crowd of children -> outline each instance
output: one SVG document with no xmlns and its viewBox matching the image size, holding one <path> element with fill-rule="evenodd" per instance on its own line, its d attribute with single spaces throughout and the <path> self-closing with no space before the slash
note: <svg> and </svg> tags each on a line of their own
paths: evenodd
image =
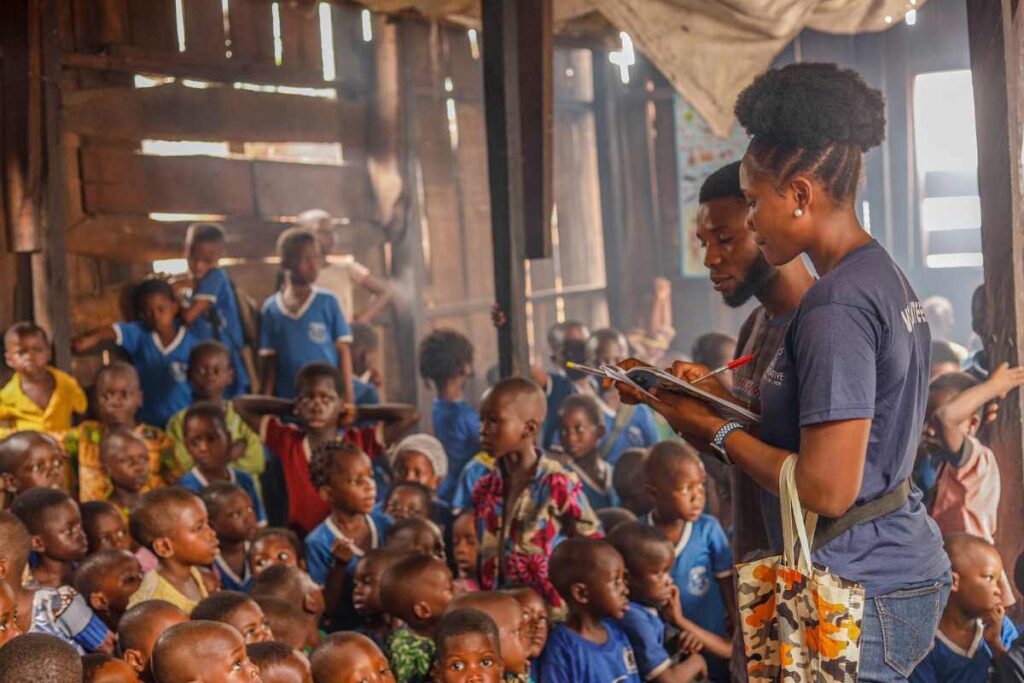
<svg viewBox="0 0 1024 683">
<path fill-rule="evenodd" d="M 112 341 L 129 360 L 108 362 L 95 376 L 89 397 L 72 377 L 52 367 L 46 330 L 18 322 L 4 333 L 5 362 L 14 373 L 0 392 L 0 681 L 184 682 L 529 681 L 544 683 L 728 680 L 737 619 L 729 518 L 717 467 L 669 432 L 648 408 L 620 404 L 616 391 L 564 366 L 566 362 L 615 363 L 640 350 L 618 331 L 567 320 L 549 332 L 552 369 L 496 382 L 480 397 L 467 395 L 475 355 L 471 341 L 455 330 L 437 329 L 421 340 L 419 372 L 436 395 L 427 433 L 413 433 L 420 418 L 412 406 L 379 402 L 372 327 L 352 328 L 334 295 L 315 286 L 324 260 L 316 233 L 300 228 L 287 230 L 278 243 L 284 279 L 264 305 L 258 333 L 246 332 L 240 296 L 219 263 L 225 236 L 216 225 L 198 224 L 187 232 L 188 279 L 147 279 L 135 292 L 136 318 L 74 339 L 78 353 Z M 953 591 L 932 650 L 910 678 L 914 681 L 983 681 L 994 670 L 1006 680 L 1024 680 L 1024 647 L 1005 611 L 1015 600 L 994 541 L 1001 484 L 995 458 L 979 436 L 996 400 L 1024 383 L 1024 369 L 1000 366 L 983 378 L 940 372 L 933 381 L 914 480 L 927 492 L 954 568 Z M 706 335 L 693 352 L 716 365 L 735 354 L 735 342 L 723 335 Z M 247 340 L 255 338 L 264 364 L 257 375 Z"/>
</svg>

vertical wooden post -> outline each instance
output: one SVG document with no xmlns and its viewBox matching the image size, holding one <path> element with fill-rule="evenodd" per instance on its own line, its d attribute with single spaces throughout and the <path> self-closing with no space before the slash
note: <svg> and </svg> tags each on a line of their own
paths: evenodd
<svg viewBox="0 0 1024 683">
<path fill-rule="evenodd" d="M 546 257 L 550 252 L 550 203 L 538 224 L 535 196 L 527 203 L 525 186 L 527 165 L 532 173 L 529 181 L 531 191 L 544 193 L 545 178 L 548 186 L 547 197 L 550 202 L 550 149 L 545 159 L 544 132 L 550 144 L 551 103 L 524 105 L 523 83 L 532 83 L 529 96 L 551 97 L 551 87 L 538 86 L 534 79 L 550 79 L 552 39 L 549 35 L 552 29 L 551 0 L 482 0 L 484 86 L 496 299 L 506 317 L 506 324 L 498 329 L 499 362 L 502 377 L 529 374 L 525 285 L 525 257 Z M 531 206 L 534 215 L 526 214 Z M 537 251 L 528 251 L 527 244 Z"/>
<path fill-rule="evenodd" d="M 624 211 L 622 204 L 623 188 L 621 177 L 621 159 L 619 145 L 619 115 L 611 65 L 607 59 L 607 52 L 595 49 L 593 61 L 595 135 L 599 180 L 602 222 L 605 242 L 605 260 L 606 282 L 618 283 L 622 272 Z M 611 324 L 620 329 L 633 322 L 626 319 L 626 297 L 625 286 L 608 287 L 607 296 Z"/>
<path fill-rule="evenodd" d="M 979 190 L 981 202 L 982 245 L 988 306 L 988 339 L 984 340 L 991 368 L 1005 361 L 1016 366 L 1024 360 L 1021 351 L 1024 346 L 1024 220 L 1020 181 L 1021 145 L 1021 99 L 1024 79 L 1019 61 L 1021 35 L 1014 29 L 1013 12 L 1017 3 L 1013 0 L 972 0 L 966 4 L 978 139 Z M 1024 547 L 1024 498 L 1020 494 L 1024 484 L 1024 459 L 1021 454 L 1024 443 L 1024 391 L 1017 391 L 1001 404 L 998 420 L 990 431 L 990 444 L 997 457 L 1002 478 L 1002 494 L 999 507 L 996 540 L 1004 561 L 1010 568 Z"/>
</svg>

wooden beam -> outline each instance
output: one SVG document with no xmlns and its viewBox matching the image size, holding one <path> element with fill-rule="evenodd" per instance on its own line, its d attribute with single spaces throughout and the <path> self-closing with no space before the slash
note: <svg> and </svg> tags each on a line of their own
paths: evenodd
<svg viewBox="0 0 1024 683">
<path fill-rule="evenodd" d="M 359 102 L 298 95 L 255 92 L 227 87 L 194 88 L 177 85 L 168 85 L 150 88 L 107 88 L 81 91 L 69 94 L 65 99 L 64 119 L 67 129 L 80 134 L 113 139 L 137 140 L 142 139 L 256 142 L 341 142 L 347 158 L 352 150 L 361 150 L 364 144 L 365 105 Z"/>
<path fill-rule="evenodd" d="M 988 306 L 985 345 L 990 368 L 1007 361 L 1012 367 L 1022 362 L 1021 350 L 1024 346 L 1024 203 L 1020 189 L 1021 112 L 1020 107 L 1024 78 L 1018 58 L 1024 36 L 1014 30 L 1012 0 L 973 0 L 966 4 L 978 143 L 978 184 L 981 203 L 982 247 Z M 1011 566 L 1024 547 L 1024 498 L 1019 494 L 1024 486 L 1024 420 L 1024 391 L 1014 391 L 1002 402 L 997 420 L 988 433 L 988 444 L 997 456 L 1002 481 L 996 542 L 1005 563 Z"/>
<path fill-rule="evenodd" d="M 522 150 L 524 245 L 526 257 L 531 259 L 550 258 L 552 254 L 551 221 L 553 202 L 553 60 L 553 0 L 517 0 L 518 22 L 517 40 L 521 139 Z"/>
<path fill-rule="evenodd" d="M 529 28 L 529 19 L 521 26 L 522 17 L 516 2 L 509 0 L 482 0 L 483 33 L 488 37 L 483 42 L 484 87 L 493 244 L 494 283 L 497 303 L 505 315 L 506 323 L 498 329 L 499 366 L 502 377 L 515 375 L 529 376 L 529 352 L 527 334 L 525 283 L 525 223 L 524 170 L 519 68 L 520 31 Z"/>
</svg>

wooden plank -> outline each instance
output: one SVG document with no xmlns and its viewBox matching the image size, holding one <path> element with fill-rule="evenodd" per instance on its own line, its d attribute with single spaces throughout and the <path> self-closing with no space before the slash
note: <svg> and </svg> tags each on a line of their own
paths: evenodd
<svg viewBox="0 0 1024 683">
<path fill-rule="evenodd" d="M 354 221 L 369 218 L 372 214 L 368 177 L 364 166 L 320 166 L 309 164 L 301 164 L 255 161 L 253 165 L 253 186 L 257 204 L 257 214 L 264 217 L 294 216 L 309 208 L 322 208 L 337 218 L 347 218 Z"/>
<path fill-rule="evenodd" d="M 283 55 L 283 65 L 293 65 L 309 72 L 323 75 L 319 17 L 318 10 L 319 4 L 315 2 L 293 5 L 289 3 L 279 3 L 281 24 Z"/>
<path fill-rule="evenodd" d="M 532 259 L 544 259 L 552 256 L 551 219 L 553 201 L 553 0 L 521 0 L 516 3 L 519 24 L 517 34 L 519 96 L 522 156 L 523 194 L 523 220 L 525 257 Z"/>
<path fill-rule="evenodd" d="M 224 16 L 221 0 L 188 0 L 183 3 L 186 47 L 188 53 L 213 63 L 222 62 L 226 59 L 226 50 L 224 24 Z"/>
<path fill-rule="evenodd" d="M 255 2 L 251 0 L 229 0 L 230 34 L 232 55 L 231 60 L 233 64 L 261 65 L 265 68 L 274 68 L 274 42 L 272 26 L 271 4 L 267 2 Z"/>
<path fill-rule="evenodd" d="M 966 4 L 978 140 L 978 182 L 981 205 L 983 257 L 988 306 L 987 334 L 983 340 L 991 368 L 1005 361 L 1014 366 L 1022 363 L 1021 350 L 1024 346 L 1024 237 L 1024 205 L 1019 182 L 1021 112 L 1019 106 L 1024 75 L 1017 59 L 1023 37 L 1014 31 L 1010 0 L 975 0 Z M 1024 485 L 1024 419 L 1024 391 L 1014 391 L 1002 402 L 997 420 L 988 431 L 987 442 L 997 456 L 1004 494 L 999 501 L 999 527 L 994 535 L 1005 565 L 1011 566 L 1024 548 L 1024 497 L 1018 495 Z"/>
<path fill-rule="evenodd" d="M 367 132 L 367 156 L 369 161 L 367 167 L 375 201 L 374 217 L 384 226 L 395 227 L 395 233 L 404 217 L 399 203 L 404 191 L 403 179 L 399 163 L 400 149 L 400 122 L 401 94 L 400 61 L 397 26 L 380 20 L 376 25 L 377 37 L 375 44 L 378 80 L 378 84 L 371 102 L 373 112 Z M 342 145 L 346 161 L 353 161 L 358 155 Z"/>
<path fill-rule="evenodd" d="M 252 216 L 255 203 L 249 162 L 198 156 L 174 157 L 155 157 L 98 148 L 85 148 L 82 152 L 82 178 L 86 212 L 94 213 L 132 213 L 143 214 L 151 212 L 206 213 Z"/>
<path fill-rule="evenodd" d="M 66 99 L 64 118 L 66 128 L 79 134 L 133 140 L 146 139 L 259 142 L 341 142 L 346 154 L 358 155 L 365 142 L 364 125 L 366 107 L 363 103 L 347 100 L 335 101 L 317 97 L 256 92 L 225 87 L 200 89 L 175 85 L 168 85 L 150 88 L 105 88 L 71 93 Z"/>
<path fill-rule="evenodd" d="M 135 45 L 152 51 L 174 53 L 178 53 L 178 43 L 176 25 L 175 0 L 128 0 L 131 42 Z"/>
<path fill-rule="evenodd" d="M 79 334 L 134 317 L 130 302 L 132 290 L 137 283 L 127 282 L 107 287 L 98 292 L 79 295 L 73 299 L 70 314 L 70 325 L 74 334 Z"/>
<path fill-rule="evenodd" d="M 362 33 L 361 8 L 355 5 L 332 6 L 332 11 L 336 81 L 344 90 L 355 93 L 372 92 L 374 85 L 374 43 L 364 41 Z M 416 63 L 403 60 L 403 68 L 410 67 Z M 421 25 L 417 22 L 402 21 L 403 29 L 413 23 Z M 374 31 L 378 30 L 378 22 L 383 23 L 379 18 L 374 25 Z"/>
</svg>

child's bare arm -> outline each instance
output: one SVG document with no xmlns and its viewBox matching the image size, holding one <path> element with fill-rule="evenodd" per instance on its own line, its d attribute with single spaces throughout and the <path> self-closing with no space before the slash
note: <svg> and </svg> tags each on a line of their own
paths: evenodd
<svg viewBox="0 0 1024 683">
<path fill-rule="evenodd" d="M 391 403 L 383 403 L 374 405 L 358 406 L 356 410 L 357 420 L 377 420 L 383 423 L 383 438 L 385 446 L 396 442 L 418 423 L 420 417 L 417 408 L 411 404 Z"/>
<path fill-rule="evenodd" d="M 245 423 L 258 434 L 260 433 L 260 423 L 264 415 L 282 415 L 290 413 L 294 407 L 294 401 L 287 399 L 283 399 L 259 395 L 247 395 L 233 398 L 232 405 L 234 409 Z"/>
<path fill-rule="evenodd" d="M 663 619 L 684 632 L 682 638 L 687 638 L 698 641 L 703 649 L 717 656 L 727 659 L 731 657 L 732 649 L 731 641 L 701 627 L 685 617 L 681 609 L 678 586 L 673 586 L 671 597 L 667 603 L 661 606 L 660 611 Z M 694 651 L 694 647 L 687 647 L 686 651 Z"/>
<path fill-rule="evenodd" d="M 208 312 L 213 305 L 213 302 L 207 299 L 194 299 L 189 307 L 182 307 L 180 313 L 180 317 L 185 325 L 190 325 L 196 320 Z"/>
<path fill-rule="evenodd" d="M 92 349 L 102 341 L 112 341 L 116 339 L 116 332 L 114 327 L 110 325 L 85 333 L 74 338 L 71 343 L 73 352 L 79 354 L 86 353 Z"/>
<path fill-rule="evenodd" d="M 956 453 L 961 450 L 966 435 L 958 427 L 963 421 L 968 419 L 985 404 L 995 399 L 1004 397 L 1008 392 L 1024 384 L 1024 366 L 1010 368 L 1007 363 L 1003 363 L 991 373 L 987 380 L 962 392 L 936 410 L 935 417 L 939 427 L 939 435 L 948 451 Z"/>
<path fill-rule="evenodd" d="M 707 663 L 701 655 L 697 654 L 693 654 L 683 661 L 673 666 L 659 675 L 654 680 L 658 683 L 690 683 L 699 677 L 706 678 L 707 674 Z"/>
<path fill-rule="evenodd" d="M 353 321 L 367 323 L 371 321 L 392 299 L 392 292 L 388 283 L 379 280 L 371 275 L 367 275 L 361 283 L 361 286 L 372 294 L 373 298 L 369 306 L 364 310 L 353 316 Z"/>
<path fill-rule="evenodd" d="M 352 379 L 353 377 L 351 350 L 348 342 L 339 342 L 336 344 L 339 360 L 339 368 L 341 372 L 344 391 L 343 399 L 346 404 L 351 405 L 355 404 L 355 397 Z"/>
</svg>

